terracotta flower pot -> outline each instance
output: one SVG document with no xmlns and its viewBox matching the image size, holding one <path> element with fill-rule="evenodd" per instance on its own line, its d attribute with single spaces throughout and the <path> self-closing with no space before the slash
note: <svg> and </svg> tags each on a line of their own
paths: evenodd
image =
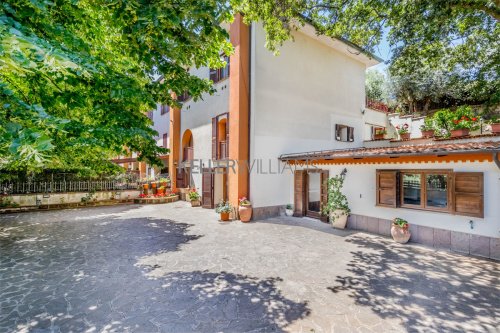
<svg viewBox="0 0 500 333">
<path fill-rule="evenodd" d="M 468 136 L 470 131 L 468 130 L 470 129 L 457 129 L 455 130 L 451 130 L 451 132 L 450 133 L 452 138 L 455 137 L 461 137 Z"/>
<path fill-rule="evenodd" d="M 384 139 L 384 134 L 375 134 L 374 136 L 374 140 L 380 140 Z"/>
<path fill-rule="evenodd" d="M 220 217 L 221 221 L 229 221 L 229 214 L 230 216 L 229 212 L 225 213 L 220 213 Z"/>
<path fill-rule="evenodd" d="M 424 131 L 425 130 L 421 131 L 423 139 L 424 138 L 430 138 L 434 137 L 434 130 L 426 130 Z"/>
<path fill-rule="evenodd" d="M 201 204 L 200 200 L 191 200 L 190 203 L 191 201 L 191 206 L 194 207 L 199 207 Z"/>
<path fill-rule="evenodd" d="M 410 133 L 402 133 L 404 134 L 400 134 L 400 139 L 403 140 L 409 140 L 410 138 Z"/>
<path fill-rule="evenodd" d="M 163 195 L 165 193 L 165 189 L 163 188 L 158 188 L 157 191 L 158 196 L 159 195 Z"/>
<path fill-rule="evenodd" d="M 251 220 L 252 212 L 252 206 L 250 205 L 240 205 L 238 209 L 239 213 L 240 219 L 242 222 L 248 222 Z"/>
<path fill-rule="evenodd" d="M 143 192 L 146 196 L 148 193 L 149 185 L 147 184 L 143 184 Z"/>
<path fill-rule="evenodd" d="M 499 132 L 500 134 L 500 123 L 493 123 L 492 125 L 491 123 L 491 127 L 492 133 L 498 134 Z"/>
<path fill-rule="evenodd" d="M 334 228 L 341 229 L 345 229 L 347 222 L 348 215 L 345 211 L 341 210 L 335 210 L 335 211 L 329 213 L 330 222 Z"/>
<path fill-rule="evenodd" d="M 157 183 L 151 183 L 151 186 L 154 190 L 157 186 Z"/>
<path fill-rule="evenodd" d="M 411 234 L 408 227 L 404 228 L 402 228 L 397 225 L 392 224 L 391 231 L 391 235 L 395 241 L 399 243 L 404 244 L 408 242 L 411 236 Z"/>
</svg>

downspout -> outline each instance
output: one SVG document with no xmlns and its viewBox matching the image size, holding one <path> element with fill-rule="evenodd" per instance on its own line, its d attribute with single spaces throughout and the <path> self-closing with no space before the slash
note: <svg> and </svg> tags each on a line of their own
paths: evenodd
<svg viewBox="0 0 500 333">
<path fill-rule="evenodd" d="M 251 114 L 252 114 L 251 110 L 252 88 L 251 90 L 252 82 L 252 60 L 253 62 L 252 55 L 252 29 L 254 25 L 252 22 L 249 28 L 249 46 L 248 50 L 249 54 L 248 69 L 248 79 L 249 77 L 248 86 L 248 137 L 247 162 L 250 166 L 251 150 Z M 251 200 L 250 187 L 250 170 L 247 174 L 247 195 L 250 201 Z"/>
<path fill-rule="evenodd" d="M 499 153 L 495 152 L 493 154 L 493 160 L 499 169 L 500 169 L 500 164 Z"/>
</svg>

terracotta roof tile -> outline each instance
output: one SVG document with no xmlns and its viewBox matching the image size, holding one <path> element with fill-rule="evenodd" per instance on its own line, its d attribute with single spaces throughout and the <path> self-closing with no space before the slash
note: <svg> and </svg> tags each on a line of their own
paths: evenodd
<svg viewBox="0 0 500 333">
<path fill-rule="evenodd" d="M 360 148 L 323 151 L 289 154 L 285 154 L 280 157 L 281 160 L 318 159 L 354 158 L 413 155 L 437 155 L 447 153 L 459 153 L 490 152 L 500 152 L 500 141 L 491 141 L 487 142 L 475 142 L 453 143 L 435 143 L 416 145 L 406 145 L 394 147 Z"/>
</svg>

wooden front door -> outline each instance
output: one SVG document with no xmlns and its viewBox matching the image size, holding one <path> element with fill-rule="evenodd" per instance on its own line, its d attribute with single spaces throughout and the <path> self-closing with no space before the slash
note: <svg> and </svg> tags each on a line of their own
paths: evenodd
<svg viewBox="0 0 500 333">
<path fill-rule="evenodd" d="M 306 216 L 326 220 L 322 210 L 328 199 L 328 182 L 329 172 L 326 170 L 296 170 L 294 177 L 294 216 Z"/>
<path fill-rule="evenodd" d="M 214 208 L 214 174 L 213 169 L 207 168 L 203 168 L 202 171 L 202 207 L 205 208 L 210 208 L 208 209 Z"/>
</svg>

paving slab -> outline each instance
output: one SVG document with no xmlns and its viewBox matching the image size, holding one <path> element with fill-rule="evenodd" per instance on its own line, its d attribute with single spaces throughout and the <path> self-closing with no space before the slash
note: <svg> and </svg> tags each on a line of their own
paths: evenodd
<svg viewBox="0 0 500 333">
<path fill-rule="evenodd" d="M 462 255 L 411 244 L 402 245 L 383 237 L 361 232 L 335 230 L 320 221 L 306 218 L 282 217 L 248 223 L 218 221 L 218 216 L 211 210 L 192 208 L 185 201 L 167 204 L 102 207 L 5 215 L 0 217 L 0 332 L 465 332 L 494 332 L 500 329 L 500 262 Z"/>
</svg>

